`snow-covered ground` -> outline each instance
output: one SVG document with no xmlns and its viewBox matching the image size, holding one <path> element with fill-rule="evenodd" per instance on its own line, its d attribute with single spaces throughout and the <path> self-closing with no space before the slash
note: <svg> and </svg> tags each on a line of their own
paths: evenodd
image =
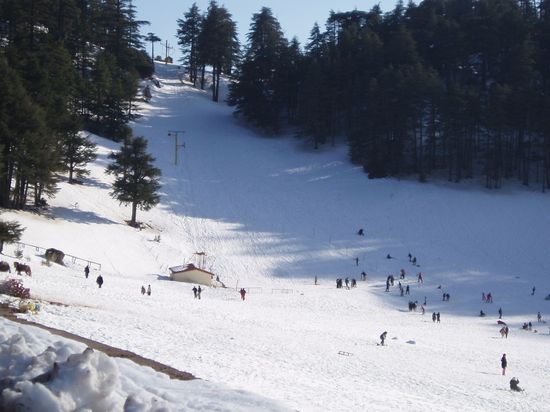
<svg viewBox="0 0 550 412">
<path fill-rule="evenodd" d="M 47 215 L 8 211 L 1 218 L 20 221 L 26 228 L 22 242 L 57 250 L 102 264 L 85 280 L 81 261 L 67 259 L 67 267 L 42 265 L 41 253 L 31 246 L 23 248 L 23 257 L 32 267 L 34 275 L 23 280 L 35 298 L 42 300 L 40 313 L 25 318 L 128 350 L 208 380 L 208 390 L 189 389 L 198 383 L 179 382 L 172 388 L 155 373 L 149 382 L 142 371 L 131 373 L 127 364 L 118 367 L 115 402 L 133 394 L 127 376 L 138 376 L 145 405 L 155 396 L 174 410 L 196 410 L 180 392 L 215 404 L 202 410 L 247 410 L 294 409 L 302 411 L 424 410 L 433 409 L 452 411 L 548 410 L 550 355 L 549 324 L 537 322 L 537 312 L 550 316 L 550 257 L 548 250 L 550 231 L 550 196 L 510 184 L 501 191 L 487 191 L 476 183 L 455 184 L 369 179 L 347 160 L 345 146 L 315 151 L 291 137 L 276 138 L 260 137 L 242 126 L 226 105 L 212 103 L 209 94 L 181 84 L 177 66 L 157 66 L 162 88 L 153 90 L 152 103 L 143 105 L 143 117 L 133 125 L 135 134 L 145 136 L 162 172 L 162 204 L 148 212 L 138 212 L 138 219 L 146 225 L 141 231 L 125 225 L 131 211 L 109 197 L 111 177 L 104 174 L 108 154 L 119 145 L 94 136 L 99 154 L 84 185 L 63 184 Z M 192 261 L 197 251 L 207 253 L 206 264 L 229 288 L 205 289 L 200 300 L 193 298 L 192 285 L 168 281 L 168 267 Z M 335 289 L 335 278 L 357 278 L 357 289 Z M 401 267 L 408 273 L 402 283 L 410 286 L 410 296 L 401 297 L 397 285 Z M 408 311 L 407 302 L 426 299 L 426 314 Z M 511 328 L 508 339 L 500 338 L 497 309 Z M 33 354 L 42 353 L 49 338 L 36 338 L 27 326 L 23 334 L 41 342 Z M 508 382 L 513 375 L 519 378 L 525 393 L 510 392 Z M 167 132 L 180 131 L 178 165 L 174 164 L 174 138 Z M 509 361 L 506 377 L 501 375 L 500 358 L 506 352 Z M 385 279 L 393 273 L 397 284 L 385 293 Z M 15 247 L 5 247 L 5 261 L 14 262 Z M 481 292 L 492 292 L 494 304 L 482 303 Z M 387 346 L 377 346 L 382 331 L 388 330 Z M 141 296 L 140 287 L 151 284 L 152 296 Z M 106 281 L 100 290 L 94 280 L 100 272 Z M 532 321 L 533 331 L 520 330 L 522 323 Z M 242 286 L 249 292 L 243 302 L 237 292 Z M 441 323 L 432 322 L 431 313 L 441 312 Z M 418 259 L 418 268 L 409 263 L 409 252 Z M 11 322 L 1 338 L 15 333 Z M 424 284 L 417 283 L 417 272 L 422 271 Z M 442 301 L 442 293 L 450 293 L 449 303 Z M 98 362 L 113 364 L 96 353 Z M 367 281 L 360 280 L 362 270 L 368 274 Z M 355 233 L 364 227 L 364 237 Z M 74 345 L 77 354 L 84 346 Z"/>
</svg>

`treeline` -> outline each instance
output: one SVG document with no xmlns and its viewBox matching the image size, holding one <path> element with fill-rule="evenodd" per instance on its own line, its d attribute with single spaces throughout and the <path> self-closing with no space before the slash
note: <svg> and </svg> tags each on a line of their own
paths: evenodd
<svg viewBox="0 0 550 412">
<path fill-rule="evenodd" d="M 134 8 L 129 0 L 0 0 L 0 165 L 0 207 L 23 208 L 30 197 L 35 206 L 43 205 L 45 196 L 55 193 L 59 172 L 68 172 L 70 182 L 87 172 L 83 166 L 94 157 L 93 143 L 78 132 L 84 128 L 119 142 L 132 134 L 127 124 L 136 114 L 134 104 L 139 79 L 153 74 L 153 66 L 142 46 L 139 26 L 145 22 L 136 21 Z"/>
<path fill-rule="evenodd" d="M 301 137 L 309 139 L 314 147 L 333 143 L 340 135 L 348 138 L 350 160 L 362 166 L 370 178 L 415 175 L 422 181 L 433 175 L 443 175 L 455 183 L 467 178 L 484 177 L 487 188 L 499 188 L 504 179 L 515 177 L 527 186 L 535 182 L 545 189 L 550 188 L 550 1 L 532 2 L 524 0 L 426 0 L 418 4 L 399 2 L 391 12 L 383 13 L 377 5 L 368 12 L 356 10 L 343 13 L 331 13 L 323 30 L 316 24 L 303 51 L 296 39 L 289 41 L 284 38 L 280 25 L 267 7 L 253 16 L 246 47 L 231 90 L 230 102 L 249 123 L 275 134 L 288 125 L 294 126 Z"/>
</svg>

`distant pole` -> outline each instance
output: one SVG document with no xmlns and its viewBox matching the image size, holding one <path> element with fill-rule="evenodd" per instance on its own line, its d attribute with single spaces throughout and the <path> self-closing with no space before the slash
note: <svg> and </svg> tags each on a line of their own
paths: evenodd
<svg viewBox="0 0 550 412">
<path fill-rule="evenodd" d="M 175 139 L 175 156 L 174 161 L 175 165 L 178 165 L 178 149 L 181 147 L 185 147 L 185 143 L 179 144 L 178 141 L 178 136 L 181 132 L 181 134 L 185 133 L 185 131 L 177 130 L 171 130 L 169 131 L 168 132 L 168 137 L 173 136 Z"/>
<path fill-rule="evenodd" d="M 169 63 L 168 62 L 168 58 L 169 56 L 168 51 L 173 49 L 174 48 L 170 46 L 167 40 L 165 42 L 165 64 Z"/>
</svg>

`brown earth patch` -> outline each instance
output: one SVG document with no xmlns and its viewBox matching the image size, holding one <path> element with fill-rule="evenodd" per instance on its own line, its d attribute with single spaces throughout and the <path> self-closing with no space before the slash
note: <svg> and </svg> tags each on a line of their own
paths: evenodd
<svg viewBox="0 0 550 412">
<path fill-rule="evenodd" d="M 141 356 L 129 351 L 120 349 L 61 330 L 53 328 L 33 322 L 18 318 L 12 309 L 6 304 L 0 304 L 0 315 L 11 321 L 44 329 L 56 335 L 80 342 L 95 350 L 99 350 L 109 356 L 128 359 L 140 365 L 150 367 L 157 371 L 168 375 L 171 379 L 186 380 L 196 379 L 196 377 L 189 373 L 180 371 L 171 367 Z"/>
</svg>

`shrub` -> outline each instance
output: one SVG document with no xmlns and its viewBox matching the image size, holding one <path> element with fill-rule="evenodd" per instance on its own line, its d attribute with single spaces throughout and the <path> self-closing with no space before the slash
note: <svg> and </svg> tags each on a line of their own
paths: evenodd
<svg viewBox="0 0 550 412">
<path fill-rule="evenodd" d="M 30 299 L 30 288 L 25 288 L 20 280 L 14 279 L 8 279 L 8 280 L 0 284 L 0 293 L 16 297 L 23 299 Z"/>
</svg>

